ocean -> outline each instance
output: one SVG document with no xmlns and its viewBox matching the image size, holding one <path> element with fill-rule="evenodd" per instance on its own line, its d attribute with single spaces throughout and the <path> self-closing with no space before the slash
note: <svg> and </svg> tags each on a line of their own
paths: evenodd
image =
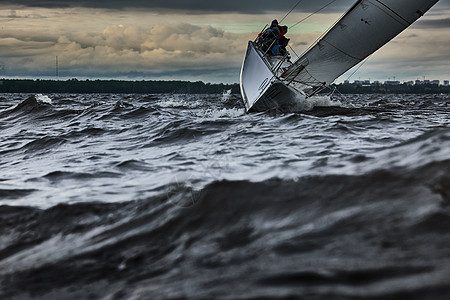
<svg viewBox="0 0 450 300">
<path fill-rule="evenodd" d="M 155 95 L 90 94 L 0 94 L 0 299 L 450 299 L 450 95 L 337 95 L 332 99 L 322 98 L 302 103 L 300 110 L 287 113 L 271 112 L 246 114 L 239 95 L 226 92 L 216 95 L 161 94 Z"/>
</svg>

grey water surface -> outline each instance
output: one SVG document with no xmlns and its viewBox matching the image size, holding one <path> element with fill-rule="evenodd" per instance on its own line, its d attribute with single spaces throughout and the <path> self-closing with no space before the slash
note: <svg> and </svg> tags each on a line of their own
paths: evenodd
<svg viewBox="0 0 450 300">
<path fill-rule="evenodd" d="M 225 93 L 221 95 L 181 95 L 57 94 L 45 95 L 1 94 L 0 102 L 0 299 L 448 299 L 450 295 L 450 97 L 446 95 L 354 95 L 307 103 L 309 110 L 286 113 L 272 112 L 245 115 L 240 96 Z"/>
</svg>

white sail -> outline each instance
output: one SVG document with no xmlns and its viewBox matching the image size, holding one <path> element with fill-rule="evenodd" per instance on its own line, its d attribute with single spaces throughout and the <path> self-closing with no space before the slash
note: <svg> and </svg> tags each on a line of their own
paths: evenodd
<svg viewBox="0 0 450 300">
<path fill-rule="evenodd" d="M 335 79 L 376 51 L 412 24 L 434 5 L 439 0 L 361 0 L 356 2 L 352 8 L 307 52 L 294 63 L 283 75 L 286 81 L 295 81 L 314 86 L 333 83 Z"/>
</svg>

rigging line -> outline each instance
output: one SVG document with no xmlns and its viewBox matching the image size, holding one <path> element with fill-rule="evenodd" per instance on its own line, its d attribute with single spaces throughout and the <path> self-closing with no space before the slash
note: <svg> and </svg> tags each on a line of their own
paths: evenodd
<svg viewBox="0 0 450 300">
<path fill-rule="evenodd" d="M 332 1 L 321 8 L 312 13 L 303 19 L 294 24 L 295 25 L 290 26 L 290 30 L 291 29 L 299 24 L 303 22 L 312 16 L 316 14 L 326 8 L 338 0 L 334 0 Z"/>
<path fill-rule="evenodd" d="M 295 51 L 289 44 L 288 46 L 293 53 L 297 56 L 298 59 L 299 57 L 299 56 Z"/>
<path fill-rule="evenodd" d="M 292 13 L 292 11 L 304 0 L 299 0 L 295 6 L 284 16 L 286 17 L 283 17 L 279 23 L 282 23 L 288 16 L 288 15 Z"/>
<path fill-rule="evenodd" d="M 341 98 L 342 99 L 343 99 L 348 102 L 349 102 L 347 98 L 348 97 L 344 97 L 346 96 L 342 94 L 337 87 L 336 85 L 335 87 L 335 91 L 337 91 L 337 92 Z"/>
<path fill-rule="evenodd" d="M 328 34 L 329 31 L 335 26 L 347 15 L 359 4 L 364 0 L 359 0 L 339 19 L 334 22 L 330 27 L 330 28 L 321 35 L 319 36 L 315 42 L 311 44 L 309 48 L 308 48 L 303 52 L 302 57 L 309 51 L 318 44 L 319 41 Z M 327 5 L 332 4 L 330 3 L 326 5 L 329 6 Z"/>
<path fill-rule="evenodd" d="M 351 80 L 350 79 L 363 65 L 368 61 L 371 56 L 370 54 L 356 69 L 347 79 L 347 80 Z"/>
</svg>

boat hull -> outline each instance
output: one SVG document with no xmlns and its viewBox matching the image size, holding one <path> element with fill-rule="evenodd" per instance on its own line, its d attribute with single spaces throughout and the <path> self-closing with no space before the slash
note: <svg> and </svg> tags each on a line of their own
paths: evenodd
<svg viewBox="0 0 450 300">
<path fill-rule="evenodd" d="M 261 94 L 257 100 L 249 110 L 246 111 L 251 112 L 261 112 L 271 110 L 281 111 L 283 112 L 292 111 L 296 106 L 300 100 L 301 96 L 293 91 L 290 87 L 286 86 L 283 82 L 279 81 L 273 81 L 269 86 L 265 92 Z"/>
<path fill-rule="evenodd" d="M 247 112 L 260 112 L 270 110 L 288 111 L 295 107 L 302 95 L 279 79 L 272 72 L 270 66 L 264 58 L 262 53 L 256 47 L 253 42 L 249 42 L 248 47 L 241 71 L 240 82 L 241 93 L 245 107 Z"/>
</svg>

